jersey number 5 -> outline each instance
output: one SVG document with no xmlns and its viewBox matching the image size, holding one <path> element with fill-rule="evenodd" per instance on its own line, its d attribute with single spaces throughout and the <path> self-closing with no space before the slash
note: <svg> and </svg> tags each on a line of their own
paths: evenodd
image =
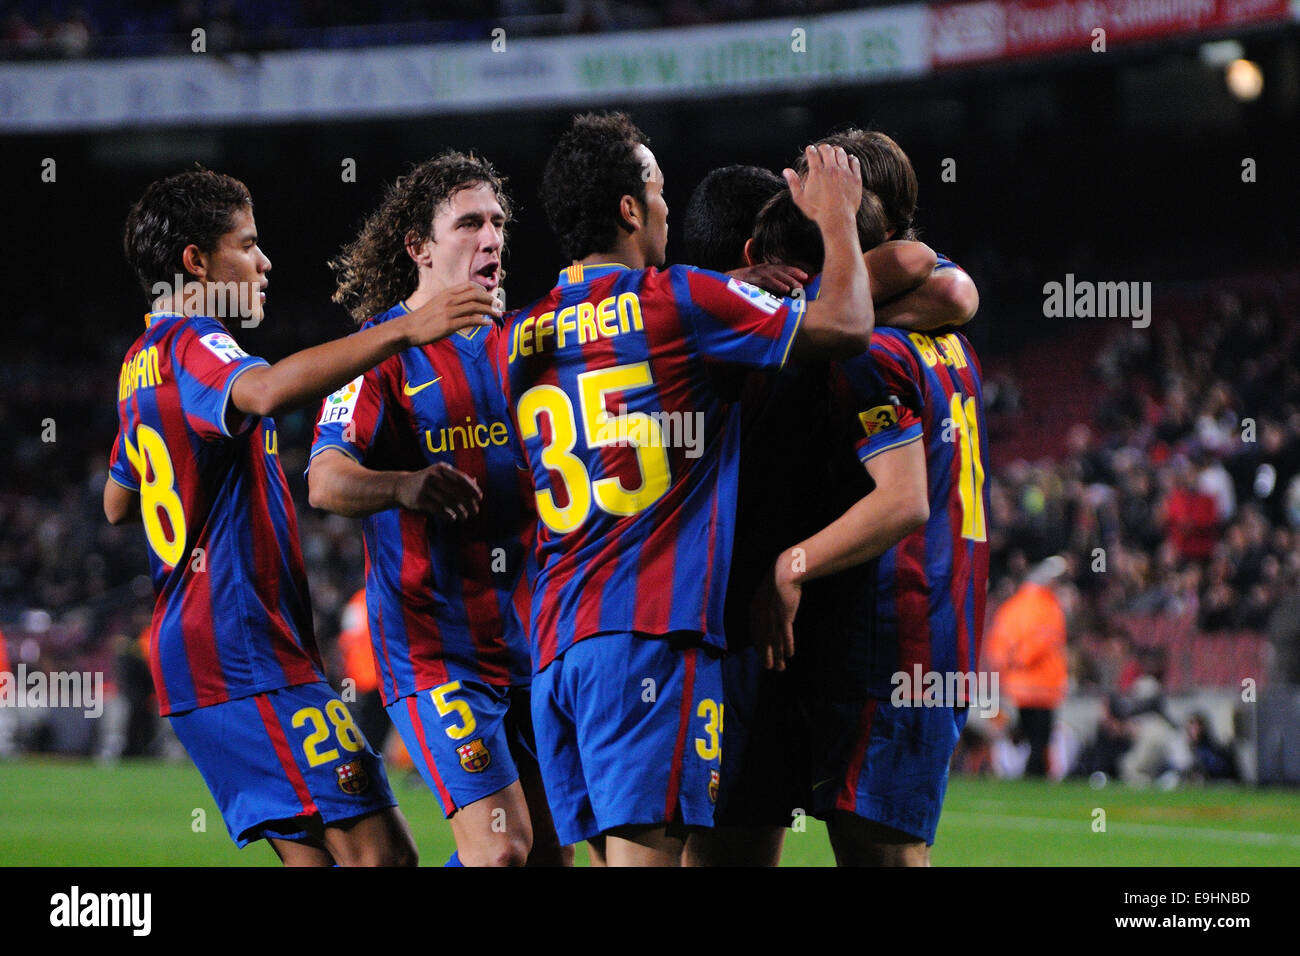
<svg viewBox="0 0 1300 956">
<path fill-rule="evenodd" d="M 181 501 L 175 490 L 175 472 L 167 447 L 161 435 L 148 425 L 139 424 L 136 434 L 136 447 L 125 434 L 123 440 L 127 457 L 140 479 L 141 512 L 147 540 L 151 548 L 168 567 L 175 567 L 185 554 L 186 523 Z"/>
<path fill-rule="evenodd" d="M 619 477 L 605 477 L 592 481 L 584 461 L 573 453 L 578 436 L 573 405 L 568 395 L 555 385 L 538 385 L 525 392 L 518 404 L 519 429 L 524 442 L 540 436 L 540 418 L 544 412 L 550 420 L 550 441 L 542 445 L 541 464 L 563 481 L 567 505 L 559 506 L 552 488 L 540 488 L 535 492 L 539 516 L 557 535 L 576 530 L 586 520 L 593 502 L 603 511 L 614 516 L 633 516 L 651 505 L 667 491 L 671 483 L 668 457 L 659 422 L 643 411 L 612 415 L 606 405 L 610 394 L 654 385 L 648 362 L 641 362 L 581 373 L 577 378 L 584 438 L 589 451 L 608 446 L 632 446 L 635 450 L 642 483 L 634 489 L 625 489 Z"/>
</svg>

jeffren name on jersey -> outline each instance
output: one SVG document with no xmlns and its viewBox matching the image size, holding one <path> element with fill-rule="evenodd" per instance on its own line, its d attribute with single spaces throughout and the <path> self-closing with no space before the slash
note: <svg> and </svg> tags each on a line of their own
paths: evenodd
<svg viewBox="0 0 1300 956">
<path fill-rule="evenodd" d="M 548 347 L 558 349 L 571 345 L 581 345 L 604 338 L 610 338 L 632 331 L 643 331 L 643 319 L 639 299 L 636 293 L 624 292 L 616 296 L 606 297 L 596 304 L 583 302 L 537 316 L 529 316 L 514 326 L 510 362 L 545 351 Z"/>
</svg>

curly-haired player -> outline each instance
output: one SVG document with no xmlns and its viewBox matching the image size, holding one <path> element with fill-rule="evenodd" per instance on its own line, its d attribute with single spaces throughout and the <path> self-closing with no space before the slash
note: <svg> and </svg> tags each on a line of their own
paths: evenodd
<svg viewBox="0 0 1300 956">
<path fill-rule="evenodd" d="M 449 817 L 462 865 L 558 864 L 570 857 L 556 842 L 534 754 L 528 696 L 530 677 L 527 644 L 514 602 L 535 520 L 529 490 L 514 462 L 504 401 L 492 362 L 498 328 L 471 328 L 436 344 L 403 350 L 323 402 L 308 478 L 313 506 L 363 519 L 370 633 L 386 708 L 421 773 Z M 471 154 L 448 151 L 418 165 L 398 180 L 334 264 L 339 277 L 336 296 L 365 328 L 381 328 L 468 279 L 490 294 L 498 291 L 510 204 L 501 179 L 489 163 Z"/>
</svg>

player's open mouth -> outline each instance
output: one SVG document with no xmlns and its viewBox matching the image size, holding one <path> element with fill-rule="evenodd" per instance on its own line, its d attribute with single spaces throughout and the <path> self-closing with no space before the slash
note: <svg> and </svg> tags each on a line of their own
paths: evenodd
<svg viewBox="0 0 1300 956">
<path fill-rule="evenodd" d="M 492 262 L 483 266 L 470 275 L 470 280 L 490 291 L 498 286 L 500 279 L 500 262 Z"/>
</svg>

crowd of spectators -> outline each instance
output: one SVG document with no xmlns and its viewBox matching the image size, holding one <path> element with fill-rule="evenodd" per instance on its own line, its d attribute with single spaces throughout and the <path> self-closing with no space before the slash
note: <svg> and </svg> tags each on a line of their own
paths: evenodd
<svg viewBox="0 0 1300 956">
<path fill-rule="evenodd" d="M 0 59 L 44 59 L 126 55 L 158 55 L 191 49 L 196 27 L 204 30 L 204 51 L 222 53 L 411 42 L 470 40 L 489 37 L 492 27 L 504 24 L 526 35 L 573 34 L 683 26 L 823 13 L 886 4 L 897 0 L 710 0 L 704 2 L 632 0 L 268 0 L 124 0 L 84 0 L 74 3 L 38 3 L 12 0 L 3 7 Z"/>
<path fill-rule="evenodd" d="M 1099 396 L 1088 419 L 1069 426 L 1067 455 L 1059 461 L 1015 462 L 991 478 L 992 605 L 1009 594 L 1029 563 L 1054 553 L 1070 555 L 1071 577 L 1080 597 L 1074 632 L 1105 633 L 1112 618 L 1125 615 L 1192 615 L 1201 631 L 1269 631 L 1282 601 L 1300 590 L 1300 321 L 1285 305 L 1268 297 L 1255 301 L 1222 292 L 1181 323 L 1168 321 L 1117 333 L 1094 360 Z"/>
</svg>

